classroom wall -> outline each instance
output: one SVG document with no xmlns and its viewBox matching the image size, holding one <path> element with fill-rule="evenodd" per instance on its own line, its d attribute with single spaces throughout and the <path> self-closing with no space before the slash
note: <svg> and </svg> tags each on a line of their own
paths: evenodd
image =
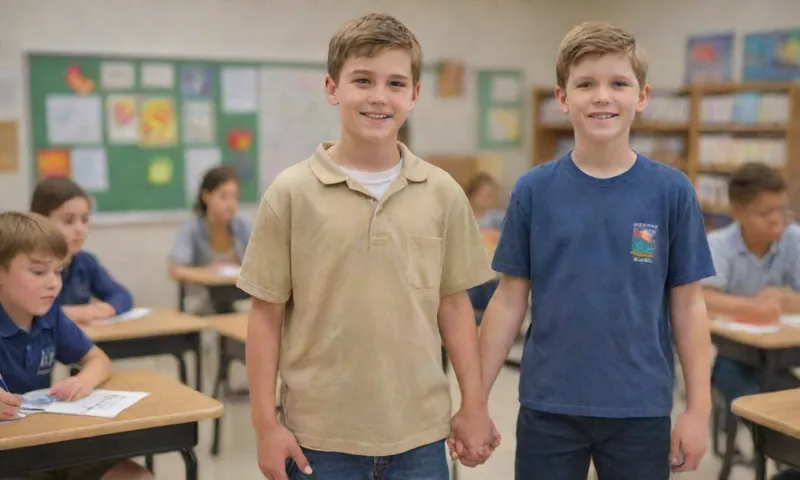
<svg viewBox="0 0 800 480">
<path fill-rule="evenodd" d="M 587 8 L 580 20 L 592 19 L 607 20 L 631 31 L 646 51 L 649 61 L 649 82 L 655 87 L 675 88 L 683 83 L 686 46 L 686 39 L 693 35 L 733 32 L 737 35 L 732 66 L 735 81 L 741 78 L 744 38 L 745 33 L 800 27 L 800 3 L 796 0 L 672 0 L 668 2 L 652 0 L 605 0 L 601 2 L 587 2 Z"/>
<path fill-rule="evenodd" d="M 470 67 L 524 68 L 528 85 L 552 84 L 555 52 L 560 38 L 582 9 L 580 3 L 554 8 L 555 0 L 406 0 L 402 2 L 379 0 L 130 0 L 0 0 L 0 87 L 12 87 L 12 96 L 0 96 L 0 118 L 21 119 L 20 152 L 23 166 L 18 174 L 0 174 L 0 209 L 26 209 L 31 191 L 27 123 L 27 102 L 23 56 L 27 50 L 98 53 L 324 61 L 330 35 L 345 19 L 372 11 L 383 11 L 394 14 L 413 29 L 422 43 L 426 60 L 461 59 Z M 177 222 L 118 225 L 94 225 L 87 245 L 136 296 L 138 304 L 156 306 L 176 304 L 176 289 L 165 273 L 166 255 L 178 228 Z M 474 83 L 470 81 L 464 99 L 444 101 L 427 97 L 412 115 L 411 142 L 421 155 L 440 153 L 469 153 L 475 150 L 475 109 Z M 507 160 L 503 181 L 507 190 L 529 164 L 529 143 L 524 149 L 503 153 Z M 413 115 L 437 116 L 442 120 L 436 129 L 414 128 Z"/>
</svg>

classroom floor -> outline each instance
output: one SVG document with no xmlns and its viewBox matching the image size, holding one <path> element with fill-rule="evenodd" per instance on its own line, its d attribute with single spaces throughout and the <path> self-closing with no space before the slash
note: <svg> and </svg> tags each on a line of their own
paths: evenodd
<svg viewBox="0 0 800 480">
<path fill-rule="evenodd" d="M 200 442 L 196 449 L 199 465 L 199 480 L 264 479 L 257 466 L 255 438 L 250 424 L 249 405 L 245 399 L 227 402 L 221 437 L 221 453 L 216 459 L 209 454 L 213 423 L 209 421 L 200 424 Z M 475 469 L 459 468 L 459 480 L 513 480 L 516 414 L 518 409 L 517 394 L 518 373 L 513 369 L 504 368 L 499 377 L 490 400 L 491 413 L 504 441 L 486 464 Z M 120 370 L 141 369 L 153 369 L 177 377 L 176 361 L 168 357 L 115 361 L 115 368 Z M 155 460 L 156 478 L 173 480 L 185 478 L 183 463 L 178 453 L 157 456 Z M 711 454 L 711 446 L 697 472 L 673 475 L 673 478 L 689 480 L 707 480 L 717 478 L 720 462 Z M 204 389 L 209 392 L 216 370 L 216 354 L 211 341 L 206 341 L 204 351 Z M 746 467 L 736 466 L 728 480 L 751 480 L 754 476 L 753 470 Z M 233 369 L 233 388 L 246 386 L 245 367 L 236 364 Z M 739 433 L 739 447 L 748 457 L 752 451 L 752 444 L 745 433 Z M 454 377 L 451 372 L 454 405 L 458 405 L 459 394 Z M 675 413 L 681 413 L 683 406 L 680 398 L 676 398 Z"/>
</svg>

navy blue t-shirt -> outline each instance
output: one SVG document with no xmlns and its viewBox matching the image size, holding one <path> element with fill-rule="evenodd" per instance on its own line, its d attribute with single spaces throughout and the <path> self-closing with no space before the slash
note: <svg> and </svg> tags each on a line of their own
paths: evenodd
<svg viewBox="0 0 800 480">
<path fill-rule="evenodd" d="M 532 321 L 523 350 L 520 380 L 520 403 L 526 408 L 553 413 L 597 417 L 644 417 L 669 416 L 672 408 L 674 369 L 671 326 L 669 319 L 669 289 L 711 276 L 715 273 L 699 204 L 692 184 L 682 172 L 639 155 L 630 170 L 608 180 L 589 176 L 575 165 L 570 155 L 536 167 L 522 175 L 514 187 L 492 266 L 496 272 L 531 279 Z"/>
<path fill-rule="evenodd" d="M 133 305 L 133 300 L 129 291 L 115 280 L 101 264 L 94 255 L 85 251 L 79 251 L 71 260 L 69 264 L 62 273 L 63 286 L 56 302 L 63 306 L 90 304 L 92 296 L 111 305 L 119 315 L 130 310 Z"/>
<path fill-rule="evenodd" d="M 30 332 L 25 331 L 16 326 L 7 314 L 4 308 L 0 305 L 0 374 L 12 394 L 22 394 L 36 390 L 50 387 L 52 369 L 56 361 L 66 364 L 78 363 L 94 345 L 82 330 L 64 314 L 60 306 L 55 303 L 45 315 L 33 319 Z"/>
</svg>

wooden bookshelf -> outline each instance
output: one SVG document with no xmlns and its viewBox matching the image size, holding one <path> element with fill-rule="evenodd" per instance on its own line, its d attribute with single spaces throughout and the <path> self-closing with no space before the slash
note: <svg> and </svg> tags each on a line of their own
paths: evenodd
<svg viewBox="0 0 800 480">
<path fill-rule="evenodd" d="M 662 161 L 683 171 L 693 182 L 705 212 L 711 217 L 725 215 L 727 211 L 727 176 L 745 161 L 761 161 L 781 169 L 790 183 L 791 210 L 800 213 L 800 83 L 695 84 L 678 89 L 653 91 L 650 103 L 643 113 L 638 116 L 631 129 L 631 142 L 634 149 L 655 160 Z M 533 92 L 533 147 L 532 164 L 537 165 L 559 157 L 569 150 L 573 131 L 567 117 L 556 113 L 552 89 L 535 88 Z"/>
</svg>

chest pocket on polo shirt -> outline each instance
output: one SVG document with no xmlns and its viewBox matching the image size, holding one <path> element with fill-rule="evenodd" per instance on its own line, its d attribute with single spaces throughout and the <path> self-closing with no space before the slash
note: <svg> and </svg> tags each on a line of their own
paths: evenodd
<svg viewBox="0 0 800 480">
<path fill-rule="evenodd" d="M 420 289 L 436 288 L 440 285 L 442 269 L 441 266 L 441 259 L 442 239 L 439 237 L 433 237 L 413 235 L 409 235 L 407 239 L 408 259 L 408 263 L 406 272 L 409 283 L 414 287 Z"/>
</svg>

